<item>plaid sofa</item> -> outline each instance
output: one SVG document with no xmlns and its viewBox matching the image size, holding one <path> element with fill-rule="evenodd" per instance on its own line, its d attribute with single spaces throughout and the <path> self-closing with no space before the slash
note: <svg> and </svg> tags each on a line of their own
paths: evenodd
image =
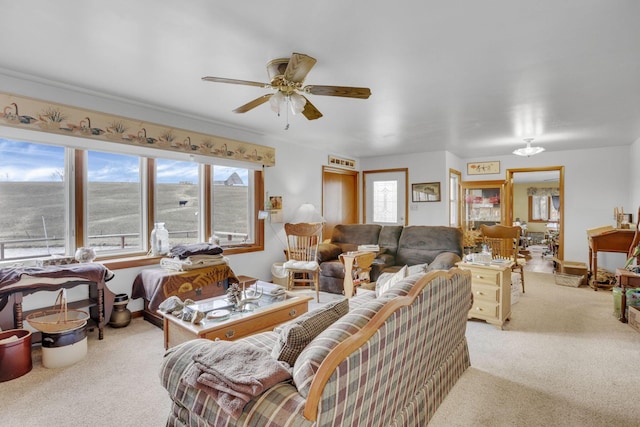
<svg viewBox="0 0 640 427">
<path fill-rule="evenodd" d="M 471 299 L 471 274 L 455 268 L 448 271 L 436 271 L 407 277 L 377 298 L 374 292 L 361 293 L 350 300 L 350 311 L 317 336 L 302 352 L 293 366 L 293 381 L 276 385 L 248 403 L 239 419 L 231 418 L 203 391 L 184 384 L 180 378 L 193 362 L 192 355 L 204 346 L 211 345 L 209 340 L 192 340 L 167 351 L 160 372 L 162 385 L 167 389 L 173 402 L 166 426 L 425 426 L 446 395 L 470 364 L 465 334 L 467 317 Z M 241 339 L 270 352 L 278 336 L 277 332 L 265 332 Z"/>
</svg>

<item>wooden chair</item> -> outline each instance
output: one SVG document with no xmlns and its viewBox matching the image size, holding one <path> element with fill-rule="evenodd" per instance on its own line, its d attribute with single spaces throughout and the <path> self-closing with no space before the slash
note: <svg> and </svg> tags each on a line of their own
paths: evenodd
<svg viewBox="0 0 640 427">
<path fill-rule="evenodd" d="M 298 282 L 307 286 L 312 283 L 315 287 L 318 303 L 319 301 L 319 273 L 320 269 L 317 259 L 318 247 L 321 237 L 323 223 L 295 223 L 297 224 L 286 223 L 284 227 L 287 238 L 287 260 L 283 266 L 287 273 L 287 289 L 293 289 Z"/>
<path fill-rule="evenodd" d="M 517 226 L 510 226 L 498 225 L 488 226 L 482 223 L 481 228 L 481 233 L 484 243 L 491 249 L 493 258 L 508 259 L 513 262 L 512 271 L 519 270 L 520 274 L 523 294 L 525 292 L 524 269 L 525 260 L 518 257 L 519 249 L 519 244 L 521 233 L 521 227 Z"/>
</svg>

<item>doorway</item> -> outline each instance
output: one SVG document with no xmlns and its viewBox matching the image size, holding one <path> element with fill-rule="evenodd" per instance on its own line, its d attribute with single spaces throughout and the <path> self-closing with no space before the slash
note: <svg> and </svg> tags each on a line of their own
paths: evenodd
<svg viewBox="0 0 640 427">
<path fill-rule="evenodd" d="M 323 236 L 331 237 L 334 226 L 340 224 L 356 224 L 359 220 L 358 197 L 358 185 L 359 173 L 356 171 L 343 169 L 327 166 L 323 166 L 322 175 L 322 213 L 325 223 L 323 227 Z"/>
<path fill-rule="evenodd" d="M 549 167 L 509 169 L 506 172 L 506 213 L 505 224 L 511 224 L 518 219 L 522 222 L 526 222 L 529 236 L 542 236 L 541 243 L 548 246 L 548 250 L 553 252 L 552 256 L 558 260 L 564 260 L 564 206 L 565 202 L 564 191 L 564 166 L 551 166 Z M 548 203 L 543 205 L 547 211 L 541 215 L 531 208 L 532 194 L 537 194 L 541 197 L 549 197 Z M 557 208 L 557 218 L 549 218 L 549 210 Z M 558 198 L 553 198 L 556 193 Z M 513 214 L 518 211 L 518 215 Z M 545 249 L 544 253 L 548 253 Z"/>
</svg>

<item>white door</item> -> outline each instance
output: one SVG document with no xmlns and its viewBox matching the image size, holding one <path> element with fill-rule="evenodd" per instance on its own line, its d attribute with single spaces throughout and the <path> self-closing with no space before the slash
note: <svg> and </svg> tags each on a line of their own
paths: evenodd
<svg viewBox="0 0 640 427">
<path fill-rule="evenodd" d="M 395 169 L 391 170 L 371 171 L 363 171 L 364 199 L 365 210 L 364 223 L 387 225 L 406 225 L 407 212 L 407 169 Z"/>
</svg>

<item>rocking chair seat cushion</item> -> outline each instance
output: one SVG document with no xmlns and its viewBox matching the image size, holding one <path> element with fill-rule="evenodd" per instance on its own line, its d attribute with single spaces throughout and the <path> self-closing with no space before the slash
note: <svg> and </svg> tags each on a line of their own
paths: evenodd
<svg viewBox="0 0 640 427">
<path fill-rule="evenodd" d="M 319 266 L 318 262 L 314 261 L 302 261 L 290 260 L 283 263 L 283 268 L 287 269 L 296 270 L 306 270 L 311 271 L 318 270 Z"/>
</svg>

